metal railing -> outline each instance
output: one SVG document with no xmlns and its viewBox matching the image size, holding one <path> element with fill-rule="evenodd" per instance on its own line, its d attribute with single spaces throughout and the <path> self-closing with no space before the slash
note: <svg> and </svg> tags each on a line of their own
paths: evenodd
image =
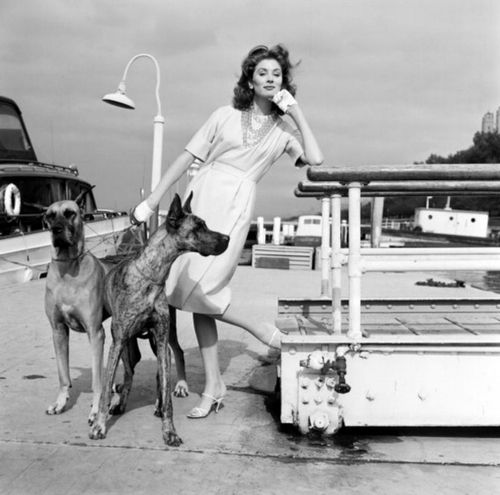
<svg viewBox="0 0 500 495">
<path fill-rule="evenodd" d="M 321 167 L 308 169 L 308 181 L 300 182 L 295 192 L 297 197 L 319 197 L 322 202 L 323 225 L 328 225 L 331 211 L 331 234 L 332 244 L 330 249 L 327 232 L 323 232 L 322 253 L 322 296 L 327 297 L 328 286 L 331 279 L 332 319 L 333 333 L 341 334 L 341 268 L 347 262 L 349 285 L 349 325 L 347 336 L 355 340 L 361 340 L 361 281 L 363 272 L 372 271 L 500 270 L 500 248 L 370 248 L 361 248 L 361 198 L 406 195 L 421 196 L 434 195 L 500 195 L 500 164 L 423 164 L 418 165 L 395 165 L 348 167 Z M 341 249 L 341 197 L 348 197 L 348 228 L 349 232 L 348 249 Z"/>
</svg>

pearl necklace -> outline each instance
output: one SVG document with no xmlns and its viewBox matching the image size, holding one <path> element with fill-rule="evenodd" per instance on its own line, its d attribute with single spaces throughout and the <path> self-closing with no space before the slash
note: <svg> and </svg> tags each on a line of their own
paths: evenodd
<svg viewBox="0 0 500 495">
<path fill-rule="evenodd" d="M 248 110 L 243 111 L 241 115 L 241 121 L 243 133 L 243 146 L 248 148 L 254 146 L 262 141 L 262 140 L 274 126 L 277 120 L 277 116 L 275 114 L 265 115 L 255 114 L 253 106 Z"/>
</svg>

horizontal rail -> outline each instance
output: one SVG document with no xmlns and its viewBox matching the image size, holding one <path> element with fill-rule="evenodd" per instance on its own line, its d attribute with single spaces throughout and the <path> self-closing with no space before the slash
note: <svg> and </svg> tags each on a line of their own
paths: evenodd
<svg viewBox="0 0 500 495">
<path fill-rule="evenodd" d="M 455 196 L 453 193 L 443 191 L 437 192 L 439 191 L 423 191 L 417 190 L 404 192 L 400 191 L 390 192 L 392 191 L 364 191 L 362 188 L 361 193 L 361 197 L 367 198 L 384 197 L 418 196 Z M 329 197 L 335 194 L 337 194 L 342 197 L 347 197 L 349 192 L 341 190 L 330 192 L 305 192 L 296 188 L 294 191 L 294 196 L 298 198 L 314 198 L 319 199 L 325 197 Z M 471 196 L 494 196 L 498 194 L 496 192 L 488 191 L 461 194 L 458 190 L 456 196 L 460 195 Z"/>
<path fill-rule="evenodd" d="M 398 314 L 407 313 L 411 314 L 420 313 L 429 314 L 430 310 L 433 314 L 448 313 L 487 314 L 499 315 L 500 305 L 500 294 L 499 297 L 449 298 L 365 298 L 361 300 L 360 308 L 363 313 L 380 313 L 389 314 L 394 313 Z M 278 312 L 279 316 L 301 315 L 306 317 L 310 315 L 331 315 L 332 300 L 318 298 L 278 298 Z M 349 303 L 349 299 L 340 299 L 340 306 L 343 313 L 347 314 Z"/>
<path fill-rule="evenodd" d="M 344 167 L 312 167 L 307 170 L 307 177 L 312 181 L 335 181 L 344 183 L 351 182 L 385 181 L 422 180 L 437 180 L 456 181 L 483 180 L 496 181 L 500 180 L 500 164 L 414 164 L 410 165 L 389 165 Z"/>
<path fill-rule="evenodd" d="M 384 272 L 388 271 L 393 272 L 420 271 L 446 271 L 461 270 L 500 271 L 500 257 L 494 260 L 474 259 L 426 259 L 420 258 L 397 260 L 399 259 L 385 259 L 381 258 L 373 259 L 365 259 L 360 260 L 360 268 L 362 272 Z"/>
<path fill-rule="evenodd" d="M 461 195 L 482 195 L 486 194 L 493 195 L 500 193 L 500 180 L 488 181 L 473 180 L 465 181 L 427 180 L 407 180 L 403 181 L 371 181 L 362 185 L 361 194 L 368 197 L 374 193 L 385 196 L 392 195 L 401 195 L 401 193 L 415 195 L 452 195 L 457 192 Z M 314 193 L 314 195 L 326 195 L 339 194 L 346 197 L 349 189 L 347 185 L 339 182 L 325 182 L 303 181 L 298 184 L 297 192 Z"/>
<path fill-rule="evenodd" d="M 319 335 L 305 335 L 290 334 L 282 336 L 282 345 L 286 353 L 290 346 L 303 344 L 307 344 L 313 347 L 328 344 L 337 345 L 356 345 L 355 349 L 359 352 L 372 346 L 385 345 L 389 346 L 395 345 L 402 351 L 405 349 L 401 346 L 418 346 L 416 350 L 422 350 L 420 346 L 436 346 L 439 351 L 443 352 L 443 346 L 464 347 L 464 352 L 472 352 L 472 346 L 483 347 L 496 347 L 499 353 L 500 339 L 500 334 L 480 335 L 437 335 L 433 334 L 408 336 L 404 335 L 380 336 L 373 336 L 359 340 L 342 335 L 323 334 Z M 479 348 L 474 350 L 479 353 Z"/>
<path fill-rule="evenodd" d="M 431 248 L 427 247 L 415 248 L 403 248 L 361 248 L 360 250 L 362 255 L 387 256 L 419 256 L 454 257 L 456 256 L 460 258 L 466 257 L 491 258 L 500 256 L 500 247 L 455 247 Z M 340 251 L 347 255 L 349 251 L 345 247 Z"/>
<path fill-rule="evenodd" d="M 361 248 L 359 266 L 362 272 L 375 271 L 389 271 L 393 272 L 416 271 L 476 270 L 495 271 L 500 271 L 500 248 L 493 247 L 471 248 Z M 348 260 L 349 250 L 343 247 L 338 253 L 340 264 L 346 264 Z"/>
</svg>

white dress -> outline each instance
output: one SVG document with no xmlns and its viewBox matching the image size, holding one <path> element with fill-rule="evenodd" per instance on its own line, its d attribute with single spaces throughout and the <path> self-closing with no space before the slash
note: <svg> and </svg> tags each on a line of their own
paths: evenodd
<svg viewBox="0 0 500 495">
<path fill-rule="evenodd" d="M 296 131 L 280 117 L 263 139 L 254 146 L 243 145 L 242 112 L 228 105 L 216 110 L 193 137 L 185 149 L 204 163 L 187 188 L 186 196 L 193 190 L 192 211 L 206 221 L 208 228 L 229 235 L 230 241 L 227 250 L 219 256 L 203 257 L 196 253 L 182 254 L 173 264 L 165 286 L 169 304 L 186 311 L 212 315 L 223 314 L 231 301 L 231 291 L 228 285 L 238 264 L 253 215 L 255 199 L 256 184 L 283 153 L 288 153 L 294 162 L 303 154 L 303 149 L 296 136 Z"/>
</svg>

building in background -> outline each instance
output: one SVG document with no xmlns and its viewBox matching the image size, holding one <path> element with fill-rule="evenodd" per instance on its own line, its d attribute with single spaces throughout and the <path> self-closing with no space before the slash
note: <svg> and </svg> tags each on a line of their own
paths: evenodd
<svg viewBox="0 0 500 495">
<path fill-rule="evenodd" d="M 493 113 L 492 112 L 488 112 L 483 116 L 482 121 L 482 129 L 481 129 L 483 133 L 491 132 L 496 132 L 498 128 L 495 122 L 495 117 Z M 497 120 L 498 122 L 499 113 L 497 110 Z"/>
</svg>

